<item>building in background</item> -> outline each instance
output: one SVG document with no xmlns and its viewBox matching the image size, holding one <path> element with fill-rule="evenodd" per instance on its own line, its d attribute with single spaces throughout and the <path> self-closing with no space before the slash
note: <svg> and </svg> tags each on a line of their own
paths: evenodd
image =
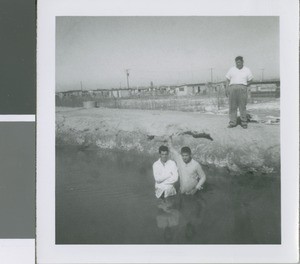
<svg viewBox="0 0 300 264">
<path fill-rule="evenodd" d="M 201 83 L 185 84 L 177 86 L 171 85 L 167 86 L 167 85 L 143 87 L 143 86 L 138 87 L 134 88 L 118 88 L 108 89 L 86 90 L 73 90 L 61 92 L 56 92 L 56 97 L 62 100 L 65 98 L 84 97 L 88 97 L 90 99 L 121 98 L 131 98 L 139 97 L 137 98 L 148 97 L 155 97 L 170 96 L 175 95 L 180 97 L 183 96 L 208 96 L 225 97 L 225 82 L 220 82 L 210 83 Z M 254 82 L 250 85 L 249 94 L 250 97 L 280 97 L 280 81 L 277 80 L 273 81 L 264 81 Z"/>
<path fill-rule="evenodd" d="M 251 96 L 254 97 L 280 97 L 280 81 L 261 81 L 259 82 L 253 82 L 250 86 Z"/>
</svg>

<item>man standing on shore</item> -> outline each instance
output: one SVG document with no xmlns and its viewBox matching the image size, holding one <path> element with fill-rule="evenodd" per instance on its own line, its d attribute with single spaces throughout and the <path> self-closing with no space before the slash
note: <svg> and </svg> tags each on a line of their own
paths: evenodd
<svg viewBox="0 0 300 264">
<path fill-rule="evenodd" d="M 160 157 L 153 165 L 153 172 L 155 180 L 155 194 L 157 198 L 166 198 L 170 196 L 176 195 L 176 190 L 173 185 L 177 182 L 178 178 L 178 172 L 177 168 L 176 163 L 168 158 L 169 156 L 169 151 L 168 147 L 164 146 L 160 146 L 159 149 L 159 153 Z"/>
<path fill-rule="evenodd" d="M 181 147 L 181 156 L 174 148 L 172 142 L 172 138 L 170 137 L 168 142 L 169 144 L 170 150 L 176 163 L 178 167 L 180 184 L 180 192 L 184 194 L 190 195 L 194 195 L 197 191 L 203 189 L 203 185 L 206 180 L 206 176 L 200 164 L 192 158 L 191 149 L 188 147 Z"/>
<path fill-rule="evenodd" d="M 232 128 L 237 126 L 237 109 L 239 108 L 241 122 L 241 126 L 245 129 L 247 128 L 246 106 L 247 102 L 247 88 L 251 83 L 253 79 L 252 73 L 249 68 L 245 67 L 244 64 L 243 57 L 239 56 L 235 58 L 236 66 L 231 68 L 226 75 L 227 82 L 226 85 L 226 94 L 229 98 L 229 116 L 230 120 L 228 128 Z"/>
</svg>

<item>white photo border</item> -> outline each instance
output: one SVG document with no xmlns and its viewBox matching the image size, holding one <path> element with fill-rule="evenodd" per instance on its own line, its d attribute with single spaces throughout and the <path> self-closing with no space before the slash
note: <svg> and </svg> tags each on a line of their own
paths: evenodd
<svg viewBox="0 0 300 264">
<path fill-rule="evenodd" d="M 299 55 L 298 44 L 299 38 L 298 23 L 298 0 L 287 1 L 281 0 L 250 0 L 246 1 L 236 0 L 164 0 L 160 1 L 140 0 L 99 0 L 39 0 L 38 4 L 37 53 L 37 249 L 37 263 L 271 263 L 294 263 L 298 261 L 298 231 L 299 165 L 299 73 L 298 63 Z M 280 24 L 280 65 L 281 95 L 281 236 L 282 241 L 281 245 L 55 245 L 55 20 L 56 16 L 147 16 L 279 16 Z"/>
<path fill-rule="evenodd" d="M 0 239 L 0 259 L 2 263 L 11 264 L 19 263 L 26 264 L 33 264 L 35 261 L 35 239 Z"/>
</svg>

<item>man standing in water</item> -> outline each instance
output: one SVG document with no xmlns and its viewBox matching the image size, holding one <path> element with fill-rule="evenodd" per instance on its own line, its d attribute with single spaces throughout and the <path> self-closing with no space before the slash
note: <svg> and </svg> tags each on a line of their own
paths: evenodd
<svg viewBox="0 0 300 264">
<path fill-rule="evenodd" d="M 175 162 L 171 160 L 169 160 L 169 151 L 168 147 L 164 146 L 160 146 L 159 149 L 159 153 L 160 157 L 153 165 L 153 172 L 155 180 L 155 194 L 157 198 L 165 198 L 171 196 L 176 195 L 176 190 L 174 187 L 175 182 L 177 182 L 178 178 L 178 172 L 177 167 Z"/>
<path fill-rule="evenodd" d="M 236 66 L 231 68 L 226 75 L 227 82 L 226 85 L 226 94 L 229 98 L 229 116 L 230 120 L 228 128 L 232 128 L 237 126 L 237 109 L 239 108 L 241 122 L 241 126 L 245 129 L 247 128 L 246 106 L 247 102 L 247 88 L 251 83 L 253 79 L 252 73 L 249 68 L 245 67 L 244 65 L 243 57 L 239 56 L 235 58 Z"/>
<path fill-rule="evenodd" d="M 204 189 L 202 187 L 206 180 L 206 176 L 200 164 L 192 158 L 191 149 L 188 147 L 181 147 L 181 156 L 174 148 L 172 142 L 172 138 L 170 137 L 168 142 L 169 142 L 170 151 L 172 152 L 175 161 L 178 167 L 179 172 L 180 186 L 180 192 L 184 194 L 191 195 L 195 194 L 199 190 Z"/>
</svg>

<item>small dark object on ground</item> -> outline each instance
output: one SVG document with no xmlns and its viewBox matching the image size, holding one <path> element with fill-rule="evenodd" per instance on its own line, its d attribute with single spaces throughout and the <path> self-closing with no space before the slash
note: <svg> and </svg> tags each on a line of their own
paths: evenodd
<svg viewBox="0 0 300 264">
<path fill-rule="evenodd" d="M 150 140 L 154 139 L 154 136 L 152 135 L 147 135 L 147 139 Z"/>
<path fill-rule="evenodd" d="M 211 136 L 208 134 L 204 133 L 200 133 L 193 131 L 186 131 L 182 133 L 179 134 L 182 135 L 190 135 L 194 137 L 195 138 L 205 138 L 210 140 L 213 141 L 213 137 L 212 139 Z"/>
<path fill-rule="evenodd" d="M 247 116 L 247 122 L 255 123 L 259 123 L 259 121 L 254 118 L 256 118 L 258 117 L 251 114 L 247 113 L 246 118 Z"/>
<path fill-rule="evenodd" d="M 228 128 L 233 128 L 237 126 L 238 125 L 234 125 L 230 124 L 229 123 Z"/>
</svg>

